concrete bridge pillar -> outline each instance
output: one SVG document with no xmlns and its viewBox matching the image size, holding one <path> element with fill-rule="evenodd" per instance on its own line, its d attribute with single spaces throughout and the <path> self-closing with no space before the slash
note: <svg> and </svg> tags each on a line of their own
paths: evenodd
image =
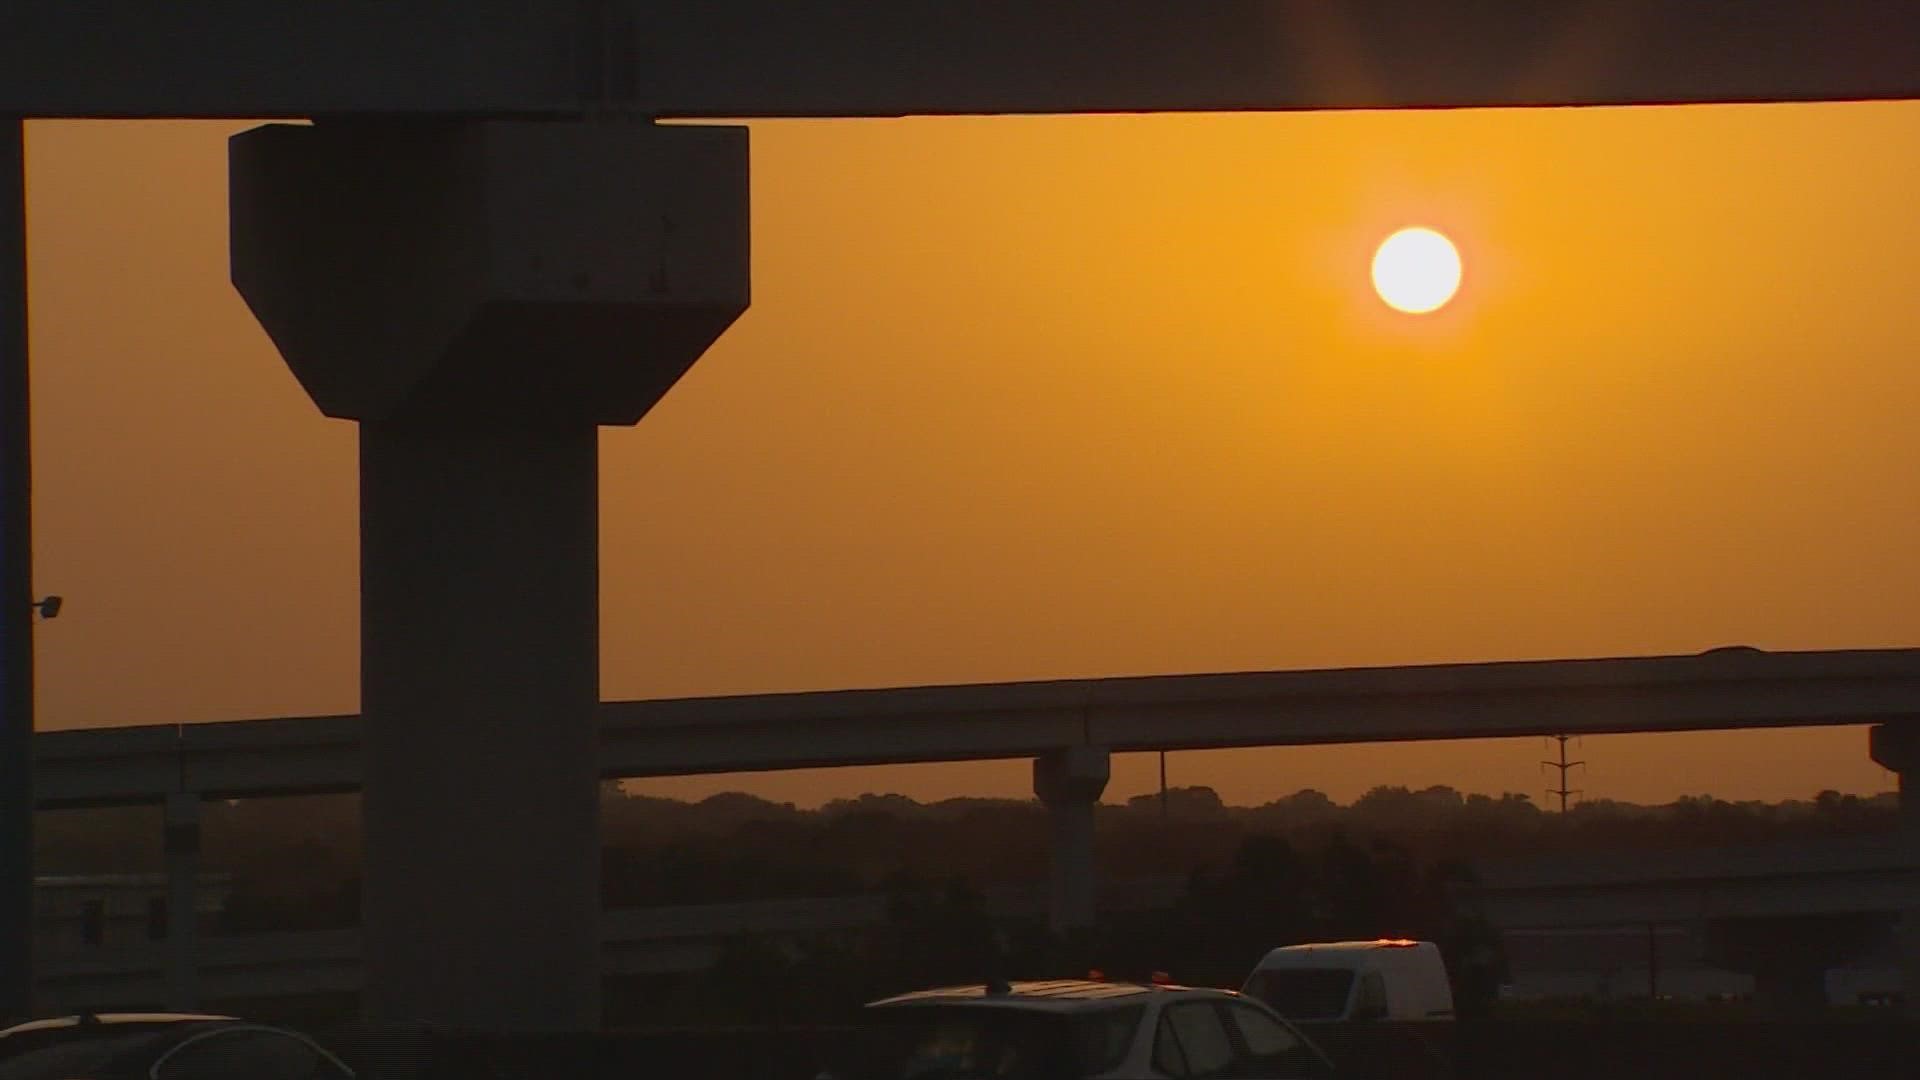
<svg viewBox="0 0 1920 1080">
<path fill-rule="evenodd" d="M 323 414 L 360 421 L 361 537 L 365 1015 L 368 1025 L 489 1033 L 586 1031 L 599 1027 L 597 425 L 636 423 L 748 304 L 748 201 L 745 129 L 626 122 L 319 120 L 313 126 L 267 125 L 233 137 L 229 151 L 233 281 Z"/>
<path fill-rule="evenodd" d="M 176 1011 L 193 1011 L 200 1008 L 197 961 L 197 901 L 201 836 L 200 799 L 196 792 L 170 792 L 164 805 L 164 862 L 166 882 L 165 941 L 167 1008 Z"/>
<path fill-rule="evenodd" d="M 1881 724 L 1870 730 L 1870 755 L 1874 761 L 1897 775 L 1899 784 L 1899 827 L 1908 859 L 1913 865 L 1920 865 L 1920 730 L 1910 724 L 1898 726 Z M 1899 936 L 1906 1015 L 1920 1021 L 1920 907 L 1909 907 L 1900 914 Z"/>
<path fill-rule="evenodd" d="M 1048 811 L 1051 829 L 1050 926 L 1057 933 L 1091 926 L 1095 920 L 1097 885 L 1094 844 L 1094 810 L 1110 776 L 1110 755 L 1103 747 L 1075 746 L 1050 752 L 1034 760 L 1034 790 Z"/>
<path fill-rule="evenodd" d="M 0 114 L 0 779 L 0 887 L 0 1024 L 28 1017 L 33 1011 L 32 887 L 33 839 L 33 654 L 30 425 L 28 362 L 24 130 L 21 116 Z"/>
<path fill-rule="evenodd" d="M 1778 1019 L 1802 1018 L 1823 1011 L 1827 1007 L 1826 971 L 1861 956 L 1883 939 L 1886 923 L 1883 915 L 1844 914 L 1767 917 L 1738 917 L 1709 920 L 1706 925 L 1706 951 L 1709 960 L 1717 966 L 1748 973 L 1754 978 L 1754 1000 L 1762 1014 Z"/>
</svg>

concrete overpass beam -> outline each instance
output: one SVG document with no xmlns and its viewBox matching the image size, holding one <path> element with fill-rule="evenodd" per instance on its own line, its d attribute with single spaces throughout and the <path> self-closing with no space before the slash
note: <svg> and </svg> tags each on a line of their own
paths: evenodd
<svg viewBox="0 0 1920 1080">
<path fill-rule="evenodd" d="M 1910 866 L 1920 866 L 1920 730 L 1911 724 L 1897 726 L 1882 724 L 1870 729 L 1870 755 L 1874 761 L 1897 775 L 1899 786 L 1899 829 Z M 1920 907 L 1908 907 L 1900 913 L 1899 939 L 1906 1011 L 1909 1018 L 1920 1019 Z"/>
<path fill-rule="evenodd" d="M 599 1027 L 597 425 L 635 423 L 747 306 L 747 184 L 744 128 L 655 127 L 637 122 L 320 121 L 311 126 L 268 125 L 234 137 L 229 151 L 233 281 L 321 411 L 360 422 L 365 1005 L 369 1025 L 488 1033 L 588 1031 Z"/>
<path fill-rule="evenodd" d="M 1110 778 L 1110 754 L 1102 747 L 1074 746 L 1048 753 L 1034 760 L 1034 789 L 1049 813 L 1051 832 L 1050 927 L 1058 933 L 1092 926 L 1096 915 L 1097 880 L 1094 847 L 1094 810 Z"/>
</svg>

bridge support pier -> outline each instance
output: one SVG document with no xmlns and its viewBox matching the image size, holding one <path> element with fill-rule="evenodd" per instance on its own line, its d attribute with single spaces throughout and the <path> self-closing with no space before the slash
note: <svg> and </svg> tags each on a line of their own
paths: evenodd
<svg viewBox="0 0 1920 1080">
<path fill-rule="evenodd" d="M 363 932 L 368 1019 L 383 1027 L 420 1021 L 480 1029 L 589 1030 L 598 1025 L 598 787 L 597 432 L 592 425 L 517 430 L 458 425 L 439 428 L 370 420 L 361 427 L 363 704 L 365 739 Z"/>
<path fill-rule="evenodd" d="M 1034 760 L 1033 774 L 1035 792 L 1047 809 L 1051 827 L 1051 856 L 1049 920 L 1051 929 L 1057 934 L 1092 926 L 1096 916 L 1097 877 L 1094 844 L 1094 810 L 1110 778 L 1110 754 L 1102 747 L 1076 746 L 1053 751 Z"/>
<path fill-rule="evenodd" d="M 322 413 L 360 421 L 365 1017 L 369 1026 L 488 1034 L 595 1030 L 599 1025 L 597 425 L 636 423 L 747 306 L 747 198 L 745 129 L 655 126 L 638 122 L 322 120 L 311 126 L 269 125 L 234 136 L 229 149 L 233 281 Z"/>
<path fill-rule="evenodd" d="M 170 792 L 164 805 L 164 863 L 166 882 L 165 921 L 166 995 L 168 1010 L 194 1011 L 200 1008 L 197 964 L 199 855 L 201 846 L 200 799 L 195 792 Z"/>
<path fill-rule="evenodd" d="M 1712 964 L 1750 974 L 1754 979 L 1754 1002 L 1762 1014 L 1782 1021 L 1819 1013 L 1827 1007 L 1826 971 L 1863 955 L 1884 937 L 1885 921 L 1882 915 L 1844 914 L 1764 917 L 1732 917 L 1707 921 L 1707 952 Z"/>
<path fill-rule="evenodd" d="M 1873 761 L 1897 774 L 1899 785 L 1899 831 L 1911 865 L 1920 865 L 1920 730 L 1908 725 L 1898 727 L 1882 724 L 1871 728 L 1869 750 Z M 1909 907 L 1900 913 L 1898 936 L 1901 959 L 1906 1016 L 1920 1021 L 1920 907 Z"/>
<path fill-rule="evenodd" d="M 0 778 L 0 906 L 0 1024 L 28 1017 L 33 1010 L 33 969 L 32 928 L 34 663 L 32 609 L 30 416 L 27 311 L 24 124 L 21 116 L 0 114 Z"/>
</svg>

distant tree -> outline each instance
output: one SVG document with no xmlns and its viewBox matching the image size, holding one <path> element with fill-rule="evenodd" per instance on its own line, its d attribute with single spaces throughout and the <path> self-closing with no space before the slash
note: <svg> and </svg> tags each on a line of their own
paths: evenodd
<svg viewBox="0 0 1920 1080">
<path fill-rule="evenodd" d="M 888 901 L 888 922 L 873 938 L 871 956 L 876 971 L 887 972 L 891 985 L 904 989 L 973 982 L 1004 976 L 1002 941 L 986 912 L 982 896 L 961 878 L 934 881 L 904 871 L 891 876 L 884 885 Z"/>
<path fill-rule="evenodd" d="M 952 799 L 929 805 L 898 795 L 871 795 L 809 810 L 733 791 L 694 802 L 640 795 L 608 783 L 603 786 L 603 902 L 628 907 L 885 893 L 896 897 L 895 918 L 875 932 L 775 942 L 795 978 L 850 1000 L 934 982 L 980 978 L 994 956 L 1016 975 L 1076 974 L 1091 966 L 1140 975 L 1159 969 L 1202 981 L 1231 981 L 1265 949 L 1292 941 L 1402 933 L 1440 941 L 1453 957 L 1472 954 L 1475 929 L 1454 917 L 1450 887 L 1477 862 L 1579 852 L 1651 850 L 1879 834 L 1895 829 L 1899 812 L 1892 792 L 1868 798 L 1829 791 L 1773 805 L 1694 796 L 1656 807 L 1590 798 L 1564 814 L 1543 812 L 1526 794 L 1464 794 L 1450 787 L 1378 786 L 1346 807 L 1309 788 L 1255 807 L 1231 807 L 1210 787 L 1172 788 L 1163 817 L 1157 792 L 1096 809 L 1096 848 L 1102 878 L 1184 881 L 1187 895 L 1167 910 L 1109 912 L 1094 929 L 1052 936 L 1037 917 L 989 918 L 980 894 L 1045 881 L 1049 856 L 1045 810 L 1031 799 Z M 227 924 L 236 931 L 353 925 L 359 917 L 360 803 L 352 795 L 208 802 L 203 810 L 203 868 L 234 875 Z M 36 814 L 37 873 L 159 871 L 161 830 L 153 807 Z M 741 943 L 731 971 L 777 971 Z"/>
<path fill-rule="evenodd" d="M 883 794 L 867 793 L 852 799 L 837 799 L 829 801 L 821 807 L 820 814 L 827 817 L 856 814 L 867 815 L 882 815 L 890 817 L 903 818 L 918 816 L 924 808 L 913 799 L 897 794 Z"/>
<path fill-rule="evenodd" d="M 727 939 L 712 967 L 698 976 L 689 989 L 699 1005 L 692 1012 L 708 1021 L 781 1026 L 795 1022 L 807 995 L 804 980 L 793 956 L 776 942 L 763 936 L 744 934 Z"/>
<path fill-rule="evenodd" d="M 357 869 L 342 863 L 333 851 L 314 841 L 303 841 L 262 852 L 235 871 L 232 889 L 226 900 L 221 919 L 223 930 L 236 933 L 340 928 L 354 925 L 358 915 Z"/>
<path fill-rule="evenodd" d="M 1322 825 L 1339 820 L 1345 811 L 1322 792 L 1314 789 L 1304 789 L 1291 795 L 1242 812 L 1240 816 L 1253 828 L 1273 832 L 1288 832 Z"/>
<path fill-rule="evenodd" d="M 1179 943 L 1186 952 L 1211 964 L 1250 965 L 1257 956 L 1276 946 L 1304 939 L 1317 921 L 1308 906 L 1321 890 L 1312 879 L 1312 868 L 1285 838 L 1260 833 L 1243 839 L 1230 864 L 1218 871 L 1196 872 L 1187 894 L 1175 911 L 1182 929 Z"/>
<path fill-rule="evenodd" d="M 1168 817 L 1190 820 L 1219 820 L 1228 816 L 1230 812 L 1216 791 L 1206 786 L 1170 787 L 1165 794 L 1165 812 Z M 1157 792 L 1131 797 L 1126 805 L 1130 811 L 1161 814 L 1162 795 Z"/>
</svg>

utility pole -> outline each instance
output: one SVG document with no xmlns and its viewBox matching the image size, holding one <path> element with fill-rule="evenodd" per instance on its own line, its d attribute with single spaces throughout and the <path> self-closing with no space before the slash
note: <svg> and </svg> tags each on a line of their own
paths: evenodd
<svg viewBox="0 0 1920 1080">
<path fill-rule="evenodd" d="M 0 116 L 0 1024 L 30 1016 L 32 994 L 31 915 L 32 848 L 33 613 L 37 610 L 32 591 L 26 279 L 24 157 L 24 124 L 19 116 Z"/>
<path fill-rule="evenodd" d="M 1168 818 L 1167 773 L 1166 760 L 1166 752 L 1163 748 L 1159 753 L 1159 779 L 1160 783 L 1159 798 L 1160 817 L 1164 823 Z"/>
<path fill-rule="evenodd" d="M 1568 774 L 1571 769 L 1585 765 L 1584 761 L 1569 761 L 1567 757 L 1569 739 L 1574 737 L 1562 734 L 1549 737 L 1558 743 L 1558 753 L 1557 760 L 1546 760 L 1541 763 L 1543 767 L 1550 767 L 1558 770 L 1558 786 L 1546 789 L 1548 794 L 1559 796 L 1559 811 L 1565 814 L 1568 804 L 1568 796 L 1583 794 L 1579 789 L 1569 789 L 1568 784 Z"/>
</svg>

